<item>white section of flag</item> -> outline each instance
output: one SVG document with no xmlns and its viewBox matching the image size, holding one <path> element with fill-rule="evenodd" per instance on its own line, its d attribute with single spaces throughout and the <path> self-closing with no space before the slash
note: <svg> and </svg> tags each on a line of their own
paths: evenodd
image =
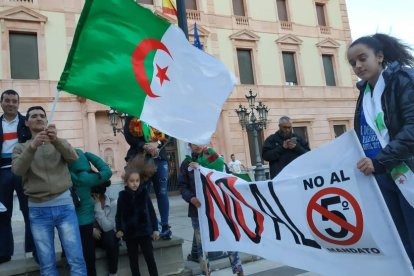
<svg viewBox="0 0 414 276">
<path fill-rule="evenodd" d="M 154 69 L 151 85 L 152 91 L 160 97 L 154 98 L 147 97 L 140 118 L 154 127 L 169 135 L 184 141 L 199 144 L 205 144 L 209 143 L 211 136 L 216 129 L 217 122 L 221 112 L 222 106 L 232 91 L 235 84 L 235 78 L 220 61 L 190 44 L 185 37 L 181 30 L 171 24 L 161 40 L 170 51 L 172 58 L 162 50 L 158 50 L 153 61 Z M 157 65 L 163 68 L 168 66 L 167 75 L 170 80 L 165 81 L 160 86 L 160 80 L 157 76 Z"/>
<path fill-rule="evenodd" d="M 7 210 L 7 209 L 0 201 L 0 212 L 6 212 Z"/>
</svg>

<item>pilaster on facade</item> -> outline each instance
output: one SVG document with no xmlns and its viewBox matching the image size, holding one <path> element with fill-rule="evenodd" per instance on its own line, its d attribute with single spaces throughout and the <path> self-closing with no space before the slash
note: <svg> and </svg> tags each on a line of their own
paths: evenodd
<svg viewBox="0 0 414 276">
<path fill-rule="evenodd" d="M 73 41 L 76 28 L 76 15 L 73 13 L 65 13 L 65 26 L 66 38 L 66 42 L 67 48 L 66 48 L 68 55 Z"/>
<path fill-rule="evenodd" d="M 348 13 L 347 9 L 346 2 L 345 0 L 339 0 L 340 9 L 341 13 L 341 17 L 343 26 L 343 29 L 345 33 L 345 37 L 347 42 L 350 43 L 352 40 L 350 27 Z"/>
<path fill-rule="evenodd" d="M 94 154 L 99 155 L 98 137 L 97 132 L 98 132 L 96 122 L 95 112 L 89 111 L 88 113 L 87 111 L 88 133 L 88 151 L 94 153 Z"/>
</svg>

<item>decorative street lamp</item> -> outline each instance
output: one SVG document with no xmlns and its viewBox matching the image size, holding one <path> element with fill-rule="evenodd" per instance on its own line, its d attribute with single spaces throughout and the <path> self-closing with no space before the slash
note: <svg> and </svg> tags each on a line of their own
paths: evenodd
<svg viewBox="0 0 414 276">
<path fill-rule="evenodd" d="M 260 102 L 256 105 L 255 101 L 257 94 L 253 95 L 252 90 L 249 90 L 249 94 L 245 95 L 245 96 L 248 101 L 250 111 L 246 108 L 240 104 L 238 109 L 235 110 L 239 118 L 239 122 L 243 130 L 245 128 L 247 132 L 251 132 L 253 136 L 254 144 L 254 149 L 256 161 L 255 172 L 255 180 L 257 181 L 266 180 L 265 174 L 265 170 L 262 163 L 258 139 L 258 131 L 265 129 L 267 125 L 268 107 Z M 255 114 L 255 110 L 258 115 L 258 119 Z"/>
<path fill-rule="evenodd" d="M 112 125 L 114 136 L 116 136 L 116 133 L 119 132 L 123 133 L 123 128 L 125 119 L 127 115 L 127 114 L 120 112 L 119 112 L 111 107 L 110 106 L 110 110 L 107 111 L 107 113 L 109 120 L 111 127 Z M 121 126 L 119 129 L 118 126 L 120 122 Z"/>
</svg>

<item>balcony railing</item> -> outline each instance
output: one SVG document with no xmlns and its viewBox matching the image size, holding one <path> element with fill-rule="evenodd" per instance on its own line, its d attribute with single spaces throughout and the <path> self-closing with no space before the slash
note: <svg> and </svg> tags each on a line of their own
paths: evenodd
<svg viewBox="0 0 414 276">
<path fill-rule="evenodd" d="M 248 26 L 249 24 L 249 22 L 248 17 L 244 16 L 235 16 L 236 24 L 239 25 L 244 25 Z"/>
<path fill-rule="evenodd" d="M 280 21 L 280 23 L 281 29 L 292 30 L 292 22 L 286 21 Z"/>
<path fill-rule="evenodd" d="M 200 11 L 196 10 L 192 10 L 188 9 L 186 11 L 186 15 L 188 20 L 200 21 Z"/>
<path fill-rule="evenodd" d="M 9 2 L 18 3 L 24 3 L 33 4 L 34 2 L 34 0 L 9 0 Z"/>
<path fill-rule="evenodd" d="M 320 30 L 321 33 L 324 34 L 330 34 L 331 32 L 330 27 L 326 26 L 319 26 Z"/>
</svg>

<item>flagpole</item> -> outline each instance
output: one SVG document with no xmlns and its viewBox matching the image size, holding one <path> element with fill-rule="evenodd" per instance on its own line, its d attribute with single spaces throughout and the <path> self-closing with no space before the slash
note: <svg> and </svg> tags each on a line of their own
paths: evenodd
<svg viewBox="0 0 414 276">
<path fill-rule="evenodd" d="M 188 28 L 186 14 L 185 0 L 176 0 L 177 15 L 178 21 L 178 26 L 181 28 L 185 35 L 188 40 Z"/>
<path fill-rule="evenodd" d="M 59 101 L 60 92 L 57 88 L 56 91 L 54 99 L 50 113 L 48 117 L 48 122 L 51 123 L 53 122 L 54 116 L 54 115 L 58 101 Z"/>
</svg>

